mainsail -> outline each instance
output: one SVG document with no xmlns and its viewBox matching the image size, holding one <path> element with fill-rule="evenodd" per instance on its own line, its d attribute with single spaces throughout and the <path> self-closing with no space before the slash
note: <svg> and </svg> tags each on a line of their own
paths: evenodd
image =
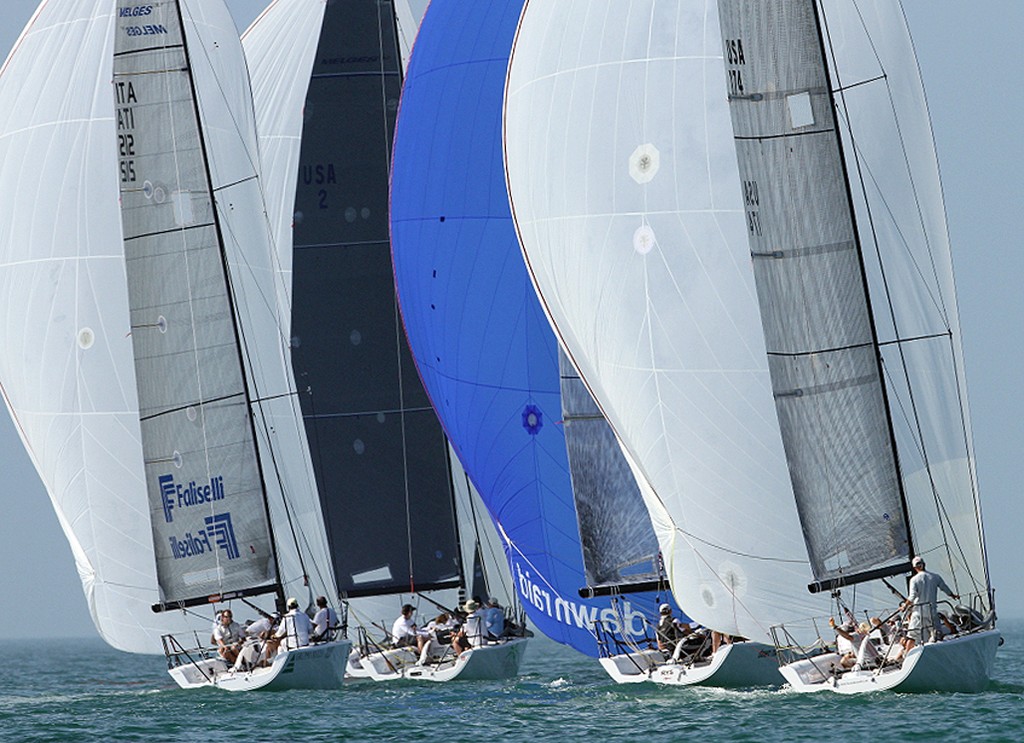
<svg viewBox="0 0 1024 743">
<path fill-rule="evenodd" d="M 738 177 L 725 97 L 720 91 L 725 74 L 714 3 L 697 0 L 663 3 L 645 0 L 607 4 L 530 0 L 524 10 L 509 68 L 505 112 L 505 158 L 512 209 L 529 270 L 556 332 L 626 451 L 649 509 L 676 599 L 696 621 L 723 632 L 764 640 L 774 622 L 822 614 L 825 607 L 807 594 L 808 570 L 772 397 L 746 241 Z"/>
<path fill-rule="evenodd" d="M 560 383 L 564 431 L 587 582 L 584 592 L 614 592 L 661 588 L 665 582 L 657 539 L 647 510 L 631 470 L 622 455 L 613 432 L 566 355 L 559 349 Z"/>
<path fill-rule="evenodd" d="M 285 584 L 297 579 L 311 589 L 332 584 L 318 511 L 303 504 L 302 491 L 308 491 L 295 424 L 293 398 L 273 296 L 275 275 L 266 221 L 251 217 L 263 214 L 250 95 L 233 23 L 222 4 L 155 3 L 143 19 L 126 3 L 119 4 L 114 53 L 114 82 L 123 228 L 144 456 L 162 605 L 186 605 L 272 591 L 282 598 Z M 271 528 L 272 516 L 280 532 L 299 547 L 297 567 L 289 564 L 282 573 Z M 285 499 L 296 494 L 298 510 Z"/>
<path fill-rule="evenodd" d="M 804 0 L 772 3 L 721 0 L 731 110 L 750 241 L 778 412 L 809 554 L 819 588 L 907 570 L 912 547 L 966 592 L 988 592 L 951 266 L 931 132 L 909 34 L 898 2 L 845 3 Z"/>
<path fill-rule="evenodd" d="M 593 626 L 598 619 L 609 629 L 642 636 L 645 616 L 653 616 L 667 592 L 624 593 L 620 599 L 579 597 L 579 589 L 589 583 L 584 573 L 563 420 L 557 344 L 524 269 L 509 211 L 500 149 L 501 101 L 506 66 L 521 3 L 471 4 L 434 0 L 424 18 L 409 69 L 396 133 L 391 198 L 392 244 L 403 317 L 420 373 L 455 448 L 501 531 L 519 595 L 533 624 L 548 636 L 595 657 L 599 653 Z M 584 409 L 577 397 L 570 410 Z"/>
<path fill-rule="evenodd" d="M 292 315 L 292 350 L 303 396 L 311 446 L 330 527 L 341 593 L 348 598 L 353 620 L 361 624 L 391 622 L 403 600 L 399 594 L 438 590 L 429 597 L 450 607 L 458 601 L 478 554 L 483 554 L 491 591 L 504 595 L 486 528 L 473 529 L 483 510 L 475 507 L 460 466 L 454 461 L 413 368 L 395 306 L 387 220 L 387 187 L 392 133 L 402 75 L 403 52 L 408 49 L 410 11 L 405 3 L 317 3 L 277 0 L 246 33 L 243 38 L 252 74 L 265 177 L 284 281 L 282 304 Z M 395 28 L 396 10 L 406 28 Z"/>
</svg>

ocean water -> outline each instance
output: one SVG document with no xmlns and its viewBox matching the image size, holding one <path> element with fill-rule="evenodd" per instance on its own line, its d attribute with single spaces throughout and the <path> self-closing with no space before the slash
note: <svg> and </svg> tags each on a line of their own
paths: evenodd
<svg viewBox="0 0 1024 743">
<path fill-rule="evenodd" d="M 614 684 L 595 662 L 540 636 L 532 639 L 519 679 L 505 682 L 393 683 L 356 682 L 334 692 L 227 693 L 216 690 L 181 691 L 169 680 L 162 657 L 134 656 L 114 651 L 99 640 L 0 641 L 4 664 L 0 689 L 0 741 L 387 741 L 391 740 L 432 741 L 790 741 L 1024 741 L 1024 622 L 1004 622 L 1000 626 L 1006 641 L 996 658 L 995 681 L 984 694 L 882 694 L 854 697 L 827 694 L 803 695 L 777 690 L 726 691 L 707 688 L 663 688 L 648 684 L 621 686 Z"/>
</svg>

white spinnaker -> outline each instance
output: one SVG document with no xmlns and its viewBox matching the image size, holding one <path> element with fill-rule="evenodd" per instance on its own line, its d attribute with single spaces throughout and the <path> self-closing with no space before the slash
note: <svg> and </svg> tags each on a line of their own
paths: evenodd
<svg viewBox="0 0 1024 743">
<path fill-rule="evenodd" d="M 312 593 L 330 592 L 335 584 L 322 516 L 288 355 L 288 315 L 279 307 L 279 270 L 263 193 L 253 100 L 243 52 L 233 20 L 223 2 L 186 0 L 181 4 L 187 32 L 194 31 L 190 36 L 190 54 L 202 121 L 206 132 L 211 173 L 243 339 L 243 351 L 255 398 L 263 401 L 254 406 L 265 479 L 284 592 L 312 604 Z"/>
<path fill-rule="evenodd" d="M 158 599 L 148 507 L 144 482 L 118 200 L 116 137 L 111 79 L 114 1 L 42 2 L 0 72 L 0 234 L 0 296 L 5 309 L 0 328 L 0 384 L 18 432 L 45 486 L 71 548 L 92 618 L 101 636 L 114 647 L 133 652 L 161 652 L 159 634 L 186 627 L 179 615 L 155 615 L 150 608 Z"/>
<path fill-rule="evenodd" d="M 826 613 L 828 603 L 807 593 L 810 577 L 772 398 L 750 261 L 728 106 L 715 0 L 604 2 L 532 0 L 525 7 L 511 61 L 506 93 L 505 150 L 510 199 L 527 263 L 554 327 L 627 451 L 651 513 L 676 599 L 696 621 L 724 632 L 765 640 L 771 624 Z"/>
</svg>

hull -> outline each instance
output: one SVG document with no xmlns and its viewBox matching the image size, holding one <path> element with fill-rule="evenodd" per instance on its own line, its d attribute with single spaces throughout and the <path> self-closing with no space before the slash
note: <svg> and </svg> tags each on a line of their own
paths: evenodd
<svg viewBox="0 0 1024 743">
<path fill-rule="evenodd" d="M 456 657 L 450 654 L 441 660 L 424 665 L 417 665 L 418 656 L 415 651 L 403 648 L 372 654 L 359 660 L 356 673 L 352 673 L 353 663 L 349 661 L 349 675 L 356 678 L 367 676 L 376 681 L 390 681 L 402 679 L 439 682 L 455 680 L 497 680 L 513 678 L 518 675 L 528 638 L 514 638 L 509 640 L 485 645 L 465 651 Z"/>
<path fill-rule="evenodd" d="M 648 681 L 652 673 L 656 668 L 665 664 L 665 657 L 662 651 L 655 649 L 650 649 L 632 653 L 624 653 L 598 659 L 602 667 L 615 682 L 622 684 L 637 683 Z"/>
<path fill-rule="evenodd" d="M 799 661 L 784 666 L 779 670 L 793 689 L 801 693 L 827 690 L 842 694 L 856 694 L 887 690 L 902 692 L 959 692 L 976 693 L 986 689 L 991 678 L 995 655 L 1001 640 L 998 630 L 988 630 L 944 641 L 917 646 L 908 653 L 902 664 L 873 671 L 848 671 L 837 678 L 830 673 L 831 664 L 838 660 L 836 653 Z"/>
<path fill-rule="evenodd" d="M 741 687 L 780 685 L 784 681 L 779 674 L 779 668 L 774 648 L 765 644 L 753 642 L 742 642 L 723 646 L 705 663 L 687 665 L 671 661 L 660 666 L 651 673 L 650 679 L 658 684 L 683 686 L 698 685 L 721 687 Z"/>
<path fill-rule="evenodd" d="M 351 649 L 351 642 L 347 639 L 278 652 L 270 666 L 246 672 L 230 670 L 222 659 L 218 658 L 183 664 L 169 670 L 170 675 L 180 687 L 188 689 L 210 687 L 233 691 L 304 689 L 336 689 L 341 687 L 344 679 L 345 661 Z"/>
</svg>

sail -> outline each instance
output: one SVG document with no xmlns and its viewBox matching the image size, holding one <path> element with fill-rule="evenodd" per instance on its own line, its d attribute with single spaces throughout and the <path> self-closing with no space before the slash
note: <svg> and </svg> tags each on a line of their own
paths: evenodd
<svg viewBox="0 0 1024 743">
<path fill-rule="evenodd" d="M 738 156 L 747 194 L 757 192 L 758 202 L 745 205 L 758 229 L 750 234 L 769 350 L 783 352 L 771 362 L 782 424 L 809 551 L 818 581 L 893 564 L 903 569 L 910 554 L 904 508 L 909 512 L 914 548 L 957 583 L 959 592 L 988 591 L 950 256 L 927 109 L 906 24 L 898 4 L 878 2 L 860 4 L 796 2 L 778 4 L 769 18 L 759 3 L 722 2 L 730 83 L 744 85 L 744 91 L 730 90 Z M 767 245 L 783 258 L 758 258 Z M 815 390 L 815 394 L 785 395 L 785 389 Z M 787 28 L 785 49 L 778 44 L 780 26 Z M 840 243 L 842 250 L 823 251 L 814 247 Z"/>
<path fill-rule="evenodd" d="M 161 653 L 159 635 L 188 627 L 180 615 L 155 615 L 149 607 L 159 600 L 143 471 L 117 196 L 117 153 L 111 81 L 114 3 L 108 0 L 41 3 L 0 70 L 0 212 L 0 296 L 7 320 L 0 324 L 0 389 L 23 443 L 45 487 L 72 552 L 93 622 L 104 640 L 121 651 Z"/>
<path fill-rule="evenodd" d="M 242 367 L 242 351 L 225 262 L 222 229 L 213 205 L 213 189 L 184 28 L 177 2 L 154 6 L 144 25 L 120 2 L 114 49 L 114 78 L 124 243 L 143 446 L 161 594 L 164 603 L 187 603 L 212 594 L 276 589 L 277 573 L 250 410 L 250 398 Z"/>
<path fill-rule="evenodd" d="M 159 578 L 163 602 L 207 602 L 207 596 L 303 588 L 308 592 L 333 584 L 320 512 L 313 501 L 297 420 L 294 389 L 285 364 L 285 350 L 274 294 L 275 271 L 260 187 L 250 91 L 236 31 L 224 5 L 217 3 L 155 6 L 144 24 L 129 10 L 119 17 L 115 58 L 115 89 L 125 245 L 142 433 Z M 270 519 L 280 528 L 276 546 L 270 537 Z M 198 53 L 188 55 L 190 42 Z"/>
<path fill-rule="evenodd" d="M 391 196 L 392 247 L 403 318 L 419 371 L 451 441 L 501 532 L 517 592 L 532 623 L 548 636 L 594 657 L 599 653 L 592 624 L 599 619 L 626 634 L 643 635 L 645 616 L 653 616 L 667 593 L 650 592 L 581 600 L 578 590 L 586 584 L 562 416 L 558 347 L 523 266 L 506 198 L 500 146 L 501 100 L 506 66 L 521 3 L 471 4 L 434 0 L 423 20 L 410 65 L 396 133 Z"/>
<path fill-rule="evenodd" d="M 663 581 L 659 548 L 650 518 L 634 476 L 623 456 L 613 432 L 566 355 L 560 349 L 559 360 L 563 423 L 588 590 L 622 591 L 643 583 L 648 588 Z"/>
<path fill-rule="evenodd" d="M 278 217 L 278 250 L 291 247 L 291 353 L 335 567 L 338 589 L 346 598 L 461 586 L 462 576 L 446 441 L 412 365 L 395 302 L 387 220 L 387 191 L 390 147 L 403 70 L 392 3 L 365 2 L 279 3 L 270 8 L 247 35 L 246 42 L 257 85 L 257 109 L 274 112 L 280 104 L 290 113 L 277 135 L 292 136 L 300 125 L 301 143 L 291 172 L 293 203 L 291 231 Z M 281 62 L 281 50 L 315 48 L 315 55 Z M 294 89 L 306 86 L 300 116 Z M 305 30 L 305 41 L 289 36 L 296 27 Z M 287 204 L 288 192 L 280 189 L 275 197 Z M 277 35 L 279 25 L 290 30 Z"/>
<path fill-rule="evenodd" d="M 751 249 L 775 399 L 789 466 L 813 572 L 818 582 L 842 580 L 890 566 L 893 573 L 905 571 L 911 547 L 886 404 L 883 376 L 839 139 L 815 5 L 807 0 L 772 4 L 721 1 L 730 101 Z"/>
<path fill-rule="evenodd" d="M 750 262 L 727 104 L 722 88 L 725 76 L 715 3 L 698 0 L 662 3 L 645 0 L 607 4 L 530 0 L 524 11 L 511 60 L 506 91 L 504 145 L 512 209 L 530 273 L 560 339 L 626 451 L 652 519 L 675 598 L 695 620 L 714 629 L 755 639 L 768 639 L 770 624 L 823 613 L 826 606 L 806 592 L 810 579 L 771 390 Z"/>
</svg>

